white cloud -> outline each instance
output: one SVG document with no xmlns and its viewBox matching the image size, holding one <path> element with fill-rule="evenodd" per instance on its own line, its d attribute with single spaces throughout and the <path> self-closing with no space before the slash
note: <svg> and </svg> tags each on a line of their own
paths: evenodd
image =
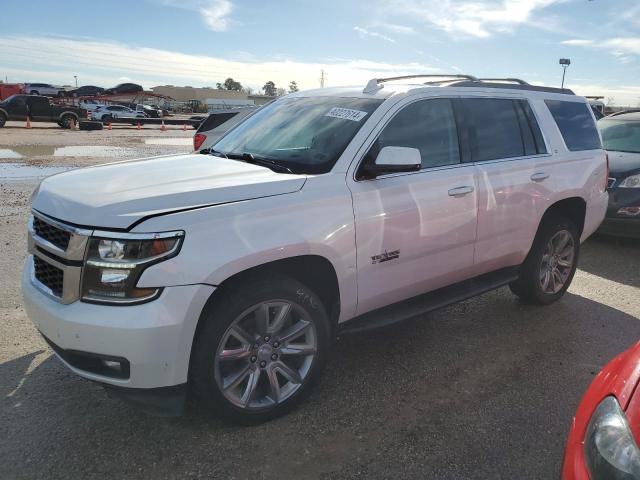
<svg viewBox="0 0 640 480">
<path fill-rule="evenodd" d="M 371 31 L 362 27 L 356 26 L 352 28 L 363 38 L 368 36 L 381 39 L 391 43 L 395 43 L 394 39 L 387 36 L 374 31 Z"/>
<path fill-rule="evenodd" d="M 579 39 L 569 39 L 571 40 L 567 40 L 560 42 L 560 43 L 564 45 L 577 46 L 589 46 L 593 44 L 593 40 Z"/>
<path fill-rule="evenodd" d="M 219 32 L 228 30 L 230 25 L 230 20 L 227 18 L 231 13 L 233 9 L 233 4 L 228 0 L 213 0 L 207 5 L 201 7 L 200 11 L 204 18 L 206 24 L 211 30 Z"/>
<path fill-rule="evenodd" d="M 147 88 L 164 84 L 203 86 L 212 86 L 228 77 L 232 77 L 244 85 L 256 88 L 262 87 L 266 81 L 271 80 L 279 86 L 288 85 L 291 80 L 296 80 L 301 89 L 315 88 L 319 86 L 320 69 L 326 70 L 329 77 L 328 85 L 352 85 L 365 84 L 370 78 L 421 73 L 438 73 L 441 69 L 422 63 L 387 63 L 358 59 L 335 59 L 324 62 L 305 62 L 283 59 L 267 59 L 260 61 L 234 60 L 202 55 L 193 55 L 158 49 L 137 47 L 114 42 L 54 37 L 0 36 L 0 58 L 4 58 L 2 72 L 13 82 L 42 81 L 64 84 L 73 83 L 73 75 L 78 75 L 80 84 L 95 84 L 107 87 L 119 83 L 118 78 L 125 76 Z"/>
<path fill-rule="evenodd" d="M 375 23 L 377 24 L 374 26 L 384 29 L 393 33 L 406 35 L 417 34 L 416 30 L 412 27 L 398 24 L 388 23 Z"/>
<path fill-rule="evenodd" d="M 229 0 L 150 0 L 163 6 L 168 7 L 179 8 L 196 12 L 201 16 L 207 28 L 213 31 L 220 32 L 228 30 L 231 26 L 233 22 L 228 18 L 234 9 L 233 3 Z"/>
<path fill-rule="evenodd" d="M 603 42 L 603 46 L 614 49 L 614 52 L 622 52 L 624 53 L 640 55 L 640 37 L 621 37 L 617 38 L 612 38 Z"/>
<path fill-rule="evenodd" d="M 433 27 L 458 36 L 468 36 L 480 38 L 490 37 L 496 33 L 509 32 L 519 25 L 524 24 L 533 24 L 533 14 L 537 11 L 566 0 L 390 0 L 385 4 L 387 13 L 425 22 Z"/>
</svg>

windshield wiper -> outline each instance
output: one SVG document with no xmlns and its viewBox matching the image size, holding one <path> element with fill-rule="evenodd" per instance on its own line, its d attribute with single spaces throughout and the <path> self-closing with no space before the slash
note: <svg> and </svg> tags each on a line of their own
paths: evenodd
<svg viewBox="0 0 640 480">
<path fill-rule="evenodd" d="M 209 150 L 209 154 L 223 158 L 228 158 L 226 154 L 218 151 L 211 149 Z"/>
<path fill-rule="evenodd" d="M 241 154 L 235 153 L 229 153 L 223 154 L 226 158 L 231 159 L 241 160 L 247 163 L 263 166 L 269 168 L 274 171 L 280 173 L 289 173 L 294 174 L 293 170 L 286 166 L 273 160 L 267 158 L 254 156 L 253 154 L 245 152 Z"/>
</svg>

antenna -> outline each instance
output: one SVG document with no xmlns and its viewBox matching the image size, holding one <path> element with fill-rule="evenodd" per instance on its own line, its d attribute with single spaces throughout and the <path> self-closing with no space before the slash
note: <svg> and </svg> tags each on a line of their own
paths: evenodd
<svg viewBox="0 0 640 480">
<path fill-rule="evenodd" d="M 326 76 L 325 72 L 322 68 L 321 73 L 320 80 L 320 84 L 321 88 L 325 88 L 324 87 Z"/>
</svg>

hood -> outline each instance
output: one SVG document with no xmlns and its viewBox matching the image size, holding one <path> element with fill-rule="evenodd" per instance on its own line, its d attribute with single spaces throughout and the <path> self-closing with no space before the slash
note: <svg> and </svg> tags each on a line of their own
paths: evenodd
<svg viewBox="0 0 640 480">
<path fill-rule="evenodd" d="M 640 170 L 640 153 L 636 153 L 612 151 L 607 151 L 609 158 L 609 162 L 610 174 L 614 177 L 625 176 L 631 173 L 635 170 Z"/>
<path fill-rule="evenodd" d="M 306 180 L 304 176 L 277 173 L 263 167 L 207 155 L 191 154 L 189 155 L 165 156 L 139 160 L 121 162 L 74 170 L 53 176 L 43 180 L 33 199 L 33 208 L 52 217 L 78 225 L 116 229 L 126 229 L 135 222 L 149 215 L 156 215 L 184 209 L 228 203 L 296 192 L 301 189 Z"/>
</svg>

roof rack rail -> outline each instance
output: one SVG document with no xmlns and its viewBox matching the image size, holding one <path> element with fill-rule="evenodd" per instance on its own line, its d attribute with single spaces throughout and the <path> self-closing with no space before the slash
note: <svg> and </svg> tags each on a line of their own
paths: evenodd
<svg viewBox="0 0 640 480">
<path fill-rule="evenodd" d="M 555 93 L 569 95 L 576 95 L 572 90 L 565 88 L 547 87 L 528 84 L 512 83 L 504 83 L 485 81 L 460 81 L 447 85 L 451 87 L 464 87 L 487 88 L 505 89 L 516 90 L 534 91 L 550 93 Z"/>
<path fill-rule="evenodd" d="M 464 79 L 470 81 L 478 81 L 478 79 L 472 75 L 458 74 L 418 74 L 414 75 L 409 75 L 393 77 L 381 78 L 380 79 L 376 78 L 371 79 L 363 90 L 363 93 L 374 93 L 383 87 L 382 83 L 398 80 L 402 80 L 420 78 L 441 78 Z"/>
<path fill-rule="evenodd" d="M 529 83 L 523 80 L 516 78 L 479 78 L 478 80 L 482 82 L 490 82 L 499 83 L 499 82 L 516 83 L 522 85 L 530 85 Z"/>
</svg>

